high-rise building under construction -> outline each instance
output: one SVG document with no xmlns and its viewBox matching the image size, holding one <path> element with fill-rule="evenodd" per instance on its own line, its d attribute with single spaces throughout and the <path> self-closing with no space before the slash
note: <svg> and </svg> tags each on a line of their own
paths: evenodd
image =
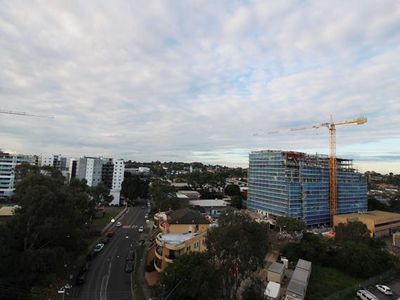
<svg viewBox="0 0 400 300">
<path fill-rule="evenodd" d="M 329 157 L 324 155 L 310 155 L 299 152 L 265 150 L 251 152 L 249 156 L 248 189 L 248 208 L 253 211 L 279 216 L 288 216 L 302 220 L 308 225 L 329 224 L 330 220 L 329 193 L 330 184 L 329 177 Z M 337 214 L 363 211 L 367 211 L 367 183 L 365 177 L 353 168 L 352 160 L 337 158 Z"/>
</svg>

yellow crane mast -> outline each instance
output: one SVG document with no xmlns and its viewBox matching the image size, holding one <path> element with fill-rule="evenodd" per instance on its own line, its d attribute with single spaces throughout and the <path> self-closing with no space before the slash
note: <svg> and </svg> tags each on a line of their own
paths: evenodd
<svg viewBox="0 0 400 300">
<path fill-rule="evenodd" d="M 305 127 L 295 128 L 289 128 L 284 131 L 298 131 L 310 129 L 318 129 L 322 127 L 328 128 L 329 132 L 329 146 L 330 150 L 329 157 L 329 171 L 330 187 L 329 192 L 330 214 L 330 218 L 331 226 L 333 226 L 333 217 L 336 213 L 337 207 L 337 171 L 336 148 L 336 126 L 347 125 L 361 125 L 367 122 L 367 118 L 363 117 L 360 117 L 352 120 L 348 120 L 340 122 L 334 122 L 331 115 L 330 122 L 323 123 Z M 276 130 L 267 132 L 267 134 L 276 134 L 281 133 L 281 130 Z M 259 136 L 261 135 L 255 132 L 254 136 Z"/>
<path fill-rule="evenodd" d="M 336 126 L 347 125 L 361 125 L 367 122 L 367 118 L 363 117 L 360 117 L 352 120 L 348 120 L 340 122 L 334 122 L 331 115 L 330 122 L 314 125 L 310 128 L 319 128 L 324 127 L 328 128 L 329 132 L 329 143 L 330 151 L 329 158 L 330 188 L 329 192 L 330 192 L 329 198 L 330 204 L 330 217 L 331 225 L 333 225 L 333 217 L 336 213 L 337 207 L 337 171 L 336 148 Z M 306 129 L 305 127 L 300 129 L 293 129 L 296 130 Z"/>
</svg>

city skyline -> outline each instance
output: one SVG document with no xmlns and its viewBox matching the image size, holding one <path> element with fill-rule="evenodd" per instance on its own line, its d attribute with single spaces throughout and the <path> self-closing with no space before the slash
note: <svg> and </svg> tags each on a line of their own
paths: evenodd
<svg viewBox="0 0 400 300">
<path fill-rule="evenodd" d="M 189 3 L 167 2 L 128 2 L 105 3 L 87 2 L 35 3 L 4 3 L 0 16 L 0 109 L 55 116 L 51 118 L 24 117 L 0 114 L 0 148 L 26 154 L 57 153 L 73 157 L 98 155 L 142 161 L 200 161 L 206 163 L 248 167 L 248 153 L 254 150 L 271 149 L 328 154 L 328 131 L 324 129 L 255 137 L 254 133 L 280 129 L 308 126 L 329 121 L 331 114 L 337 122 L 365 115 L 369 119 L 365 125 L 337 128 L 337 156 L 354 159 L 354 165 L 362 171 L 373 170 L 384 173 L 400 173 L 399 79 L 400 7 L 397 1 L 350 3 L 319 3 L 291 1 L 275 2 L 229 2 L 207 3 L 199 1 Z"/>
</svg>

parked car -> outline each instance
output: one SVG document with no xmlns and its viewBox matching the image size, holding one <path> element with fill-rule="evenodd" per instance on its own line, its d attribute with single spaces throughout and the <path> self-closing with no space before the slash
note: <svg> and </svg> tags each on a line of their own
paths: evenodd
<svg viewBox="0 0 400 300">
<path fill-rule="evenodd" d="M 142 205 L 141 209 L 145 209 L 147 207 L 143 206 Z"/>
<path fill-rule="evenodd" d="M 86 280 L 86 273 L 82 272 L 80 272 L 77 277 L 76 280 L 77 284 L 83 284 Z"/>
<path fill-rule="evenodd" d="M 111 238 L 112 237 L 114 236 L 115 232 L 115 230 L 111 229 L 107 231 L 106 236 Z"/>
<path fill-rule="evenodd" d="M 143 226 L 141 226 L 138 228 L 138 232 L 143 232 L 144 230 Z"/>
<path fill-rule="evenodd" d="M 104 248 L 104 244 L 102 243 L 98 243 L 93 250 L 95 252 L 99 252 Z"/>
<path fill-rule="evenodd" d="M 145 217 L 145 219 L 148 219 L 148 214 L 146 214 Z"/>
<path fill-rule="evenodd" d="M 101 241 L 101 243 L 106 244 L 109 242 L 110 238 L 108 237 L 104 237 Z"/>
<path fill-rule="evenodd" d="M 364 289 L 362 290 L 358 290 L 356 293 L 357 297 L 363 300 L 378 300 L 378 298 L 373 294 L 369 291 Z"/>
<path fill-rule="evenodd" d="M 134 250 L 129 250 L 129 251 L 126 258 L 127 262 L 129 260 L 134 260 L 135 256 Z"/>
<path fill-rule="evenodd" d="M 386 295 L 391 295 L 393 294 L 391 289 L 387 286 L 383 285 L 376 285 L 376 288 L 381 292 Z"/>
<path fill-rule="evenodd" d="M 131 260 L 127 260 L 125 266 L 125 272 L 128 272 L 129 273 L 133 271 L 133 261 Z"/>
<path fill-rule="evenodd" d="M 122 223 L 120 222 L 118 222 L 114 225 L 117 227 L 121 227 L 122 225 Z"/>
</svg>

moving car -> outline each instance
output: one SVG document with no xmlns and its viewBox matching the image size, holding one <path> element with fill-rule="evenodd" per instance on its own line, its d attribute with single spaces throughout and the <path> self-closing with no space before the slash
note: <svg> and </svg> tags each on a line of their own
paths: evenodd
<svg viewBox="0 0 400 300">
<path fill-rule="evenodd" d="M 77 277 L 76 280 L 77 284 L 83 284 L 85 282 L 86 278 L 86 273 L 82 272 L 80 272 Z"/>
<path fill-rule="evenodd" d="M 93 250 L 95 252 L 99 252 L 104 248 L 104 244 L 102 243 L 98 243 Z"/>
<path fill-rule="evenodd" d="M 143 226 L 141 226 L 138 228 L 138 232 L 143 232 L 144 230 Z"/>
<path fill-rule="evenodd" d="M 386 295 L 392 295 L 392 291 L 388 286 L 382 285 L 376 285 L 376 287 L 378 290 Z"/>
<path fill-rule="evenodd" d="M 127 260 L 125 266 L 125 272 L 128 272 L 129 273 L 133 271 L 133 261 L 131 260 Z"/>
<path fill-rule="evenodd" d="M 128 255 L 127 253 L 126 261 L 132 260 L 133 261 L 135 257 L 135 255 L 134 250 L 129 250 Z"/>
<path fill-rule="evenodd" d="M 117 227 L 121 227 L 122 225 L 122 223 L 121 222 L 117 222 L 115 226 Z"/>
</svg>

